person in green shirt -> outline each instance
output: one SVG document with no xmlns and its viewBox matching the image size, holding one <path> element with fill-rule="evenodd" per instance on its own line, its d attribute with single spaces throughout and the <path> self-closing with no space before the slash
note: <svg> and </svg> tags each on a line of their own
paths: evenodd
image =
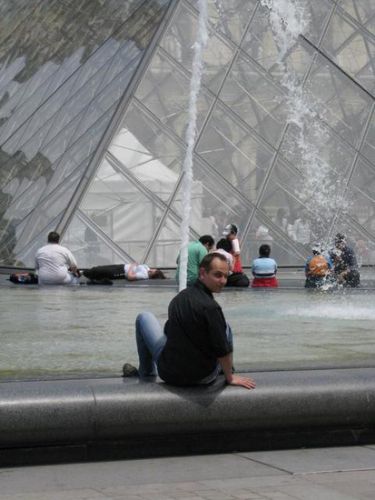
<svg viewBox="0 0 375 500">
<path fill-rule="evenodd" d="M 213 249 L 215 243 L 213 238 L 209 235 L 203 235 L 196 241 L 190 242 L 188 245 L 188 251 L 187 274 L 187 285 L 192 285 L 198 279 L 199 273 L 199 266 L 204 257 L 208 254 L 209 251 Z M 176 274 L 176 279 L 179 283 L 179 266 L 180 256 L 179 254 L 176 261 L 177 265 Z"/>
</svg>

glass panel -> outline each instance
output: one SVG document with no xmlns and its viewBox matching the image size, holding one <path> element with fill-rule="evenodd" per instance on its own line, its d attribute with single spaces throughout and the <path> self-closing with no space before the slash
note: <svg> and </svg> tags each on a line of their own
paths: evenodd
<svg viewBox="0 0 375 500">
<path fill-rule="evenodd" d="M 44 88 L 43 85 L 41 89 L 14 112 L 10 106 L 9 111 L 6 107 L 3 112 L 10 115 L 6 123 L 1 129 L 0 141 L 9 141 L 13 134 L 16 133 L 16 138 L 13 142 L 20 140 L 20 139 L 33 119 L 32 117 L 26 120 L 25 118 L 33 112 L 36 106 L 34 102 L 34 98 L 39 99 L 39 92 L 42 96 Z M 74 86 L 75 78 L 71 78 L 56 94 L 54 94 L 48 102 L 48 106 L 44 106 L 37 114 L 38 118 L 42 115 L 44 119 L 38 122 L 35 115 L 34 120 L 40 125 L 46 123 L 54 114 L 58 112 L 70 95 Z M 10 150 L 11 148 L 11 142 L 5 146 Z"/>
<path fill-rule="evenodd" d="M 283 99 L 283 92 L 253 65 L 243 58 L 239 58 L 234 65 L 230 73 L 220 94 L 220 99 L 225 102 L 233 112 L 237 113 L 240 117 L 259 133 L 264 139 L 275 145 L 279 140 L 284 127 L 286 118 L 285 113 L 285 107 L 282 103 Z"/>
<path fill-rule="evenodd" d="M 119 171 L 114 169 L 105 159 L 90 186 L 80 207 L 85 215 L 92 218 L 101 231 L 121 249 L 138 262 L 142 262 L 150 237 L 157 227 L 163 214 L 162 205 L 158 205 Z M 113 259 L 115 254 L 111 251 L 106 253 L 106 258 Z M 118 263 L 118 254 L 117 259 L 114 263 Z"/>
<path fill-rule="evenodd" d="M 41 4 L 36 7 L 30 1 L 21 14 L 28 13 L 9 38 L 2 42 L 0 48 L 0 60 L 6 60 L 6 65 L 13 65 L 17 62 L 17 72 L 13 71 L 14 82 L 9 83 L 18 91 L 16 96 L 13 91 L 10 95 L 14 95 L 11 105 L 12 113 L 20 105 L 27 100 L 29 104 L 29 113 L 22 112 L 23 121 L 33 112 L 40 103 L 42 98 L 44 102 L 57 89 L 57 85 L 62 85 L 80 65 L 84 65 L 92 54 L 95 65 L 87 64 L 96 71 L 99 67 L 96 52 L 113 32 L 113 38 L 121 40 L 132 38 L 133 33 L 129 30 L 115 32 L 126 18 L 135 12 L 142 2 L 138 0 L 127 2 L 110 1 L 104 4 L 95 0 L 81 2 L 80 6 L 63 4 L 58 0 L 52 0 L 46 6 Z M 37 100 L 33 94 L 41 84 L 45 88 L 43 96 L 39 94 Z M 150 10 L 149 16 L 155 15 L 157 11 L 155 6 L 145 5 Z M 80 80 L 82 86 L 86 82 L 82 74 Z M 142 8 L 138 14 L 141 18 L 145 13 Z M 45 85 L 50 79 L 52 84 Z M 107 45 L 113 43 L 110 39 Z M 136 24 L 132 18 L 132 25 Z M 95 24 L 95 31 L 91 28 Z M 111 11 L 114 15 L 111 19 Z M 32 100 L 34 106 L 30 106 Z"/>
<path fill-rule="evenodd" d="M 166 34 L 163 38 L 161 45 L 166 51 L 188 71 L 191 72 L 193 53 L 193 46 L 196 40 L 197 20 L 197 15 L 190 11 L 182 3 L 175 15 L 173 23 Z M 217 91 L 224 77 L 227 67 L 230 63 L 234 54 L 234 49 L 220 39 L 217 35 L 210 33 L 208 44 L 204 52 L 204 68 L 203 83 L 214 92 Z"/>
<path fill-rule="evenodd" d="M 175 265 L 177 256 L 181 245 L 181 236 L 180 223 L 172 217 L 167 217 L 160 231 L 157 236 L 147 260 L 147 261 L 151 266 L 160 267 L 166 266 L 171 268 Z M 170 270 L 167 274 L 169 278 L 174 278 L 175 272 Z M 191 239 L 195 239 L 193 236 Z"/>
<path fill-rule="evenodd" d="M 325 36 L 322 47 L 330 56 L 344 71 L 357 80 L 370 92 L 375 88 L 373 67 L 375 63 L 375 44 L 368 36 L 352 23 L 337 13 L 332 18 Z"/>
<path fill-rule="evenodd" d="M 70 177 L 59 190 L 57 190 L 48 197 L 43 200 L 39 201 L 38 206 L 28 215 L 25 229 L 17 241 L 16 252 L 23 252 L 27 247 L 41 231 L 44 228 L 49 226 L 52 220 L 57 220 L 63 213 L 68 205 L 74 191 L 80 179 L 80 172 L 77 172 L 77 174 Z M 28 263 L 33 265 L 33 261 Z"/>
<path fill-rule="evenodd" d="M 318 103 L 322 103 L 325 108 L 320 114 L 324 116 L 324 120 L 343 138 L 354 146 L 358 145 L 370 110 L 371 100 L 369 96 L 346 77 L 335 67 L 319 56 L 316 60 L 307 82 L 307 88 L 317 100 Z"/>
<path fill-rule="evenodd" d="M 323 31 L 330 16 L 332 11 L 335 7 L 333 3 L 329 0 L 318 0 L 313 2 L 307 2 L 307 5 L 309 20 L 308 26 L 305 35 L 310 41 L 317 45 L 318 44 Z"/>
<path fill-rule="evenodd" d="M 1 229 L 0 236 L 0 265 L 25 265 L 22 261 L 20 262 L 15 253 L 15 248 L 19 235 L 23 230 L 26 224 L 16 219 L 10 220 L 4 217 L 2 217 L 0 225 Z"/>
<path fill-rule="evenodd" d="M 100 229 L 108 226 L 108 214 L 98 209 L 90 211 L 89 223 L 86 223 L 87 217 L 79 212 L 73 218 L 68 229 L 64 235 L 64 243 L 73 253 L 78 263 L 79 267 L 87 268 L 99 265 L 120 264 L 128 260 L 121 254 L 121 250 L 116 251 L 116 247 L 111 247 L 106 234 Z"/>
<path fill-rule="evenodd" d="M 265 7 L 259 6 L 255 16 L 243 40 L 242 47 L 253 59 L 272 75 L 273 79 L 278 82 L 283 78 L 284 72 L 280 66 L 279 61 L 279 49 L 276 44 L 269 21 L 268 14 L 269 10 Z M 312 49 L 304 42 L 299 39 L 288 51 L 285 61 L 289 69 L 299 81 L 302 81 L 312 61 Z M 315 8 L 313 14 L 309 17 L 315 20 Z"/>
<path fill-rule="evenodd" d="M 27 162 L 25 156 L 20 152 L 11 158 L 3 153 L 2 157 L 8 158 L 7 167 L 10 175 L 3 179 L 2 191 L 3 195 L 0 204 L 2 212 L 7 210 L 7 216 L 11 217 L 11 214 L 18 219 L 22 218 L 31 211 L 32 207 L 36 205 L 37 201 L 47 186 L 49 181 L 53 174 L 53 170 L 50 162 L 42 155 L 36 155 L 31 162 Z"/>
<path fill-rule="evenodd" d="M 339 218 L 332 232 L 333 235 L 339 232 L 343 233 L 346 235 L 349 246 L 353 249 L 359 266 L 367 264 L 373 264 L 375 257 L 375 239 L 373 235 L 370 235 L 364 231 L 358 222 L 362 221 L 364 225 L 367 225 L 365 220 L 366 214 L 372 213 L 372 219 L 374 219 L 374 203 L 370 203 L 369 200 L 363 199 L 359 201 L 355 214 L 346 214 Z M 333 240 L 331 244 L 333 245 Z"/>
<path fill-rule="evenodd" d="M 163 200 L 167 201 L 174 190 L 179 177 L 181 165 L 183 160 L 183 153 L 178 145 L 170 139 L 165 132 L 152 123 L 149 117 L 134 104 L 129 110 L 109 149 L 110 153 L 117 159 L 126 171 Z"/>
<path fill-rule="evenodd" d="M 222 107 L 217 105 L 214 112 L 197 145 L 197 153 L 205 160 L 233 186 L 239 190 L 246 198 L 255 203 L 264 179 L 273 157 L 273 152 L 255 138 L 251 132 L 241 127 L 231 116 L 227 115 Z"/>
<path fill-rule="evenodd" d="M 71 175 L 72 172 L 76 172 L 78 165 L 81 170 L 81 175 L 85 174 L 85 169 L 91 159 L 92 155 L 96 149 L 99 140 L 102 136 L 108 124 L 108 120 L 112 114 L 110 111 L 102 117 L 102 120 L 98 120 L 96 124 L 89 129 L 87 133 L 76 141 L 72 147 L 65 152 L 55 165 L 55 174 L 48 186 L 46 193 L 47 194 L 56 188 L 60 183 L 64 183 L 66 178 Z"/>
<path fill-rule="evenodd" d="M 56 219 L 51 220 L 47 226 L 40 229 L 40 233 L 34 236 L 33 240 L 28 242 L 27 246 L 23 247 L 22 248 L 19 244 L 14 247 L 13 262 L 13 266 L 15 260 L 15 265 L 22 267 L 34 267 L 35 263 L 35 256 L 37 249 L 46 244 L 47 235 L 51 231 L 55 230 L 58 222 L 58 217 L 54 218 Z M 12 265 L 12 260 L 8 263 Z"/>
<path fill-rule="evenodd" d="M 136 93 L 136 97 L 164 124 L 168 126 L 179 136 L 183 139 L 185 139 L 187 124 L 188 126 L 188 112 L 190 88 L 190 81 L 184 73 L 183 73 L 161 53 L 156 53 L 152 62 L 141 84 Z M 203 88 L 198 97 L 197 104 L 197 131 L 198 133 L 212 101 L 212 98 Z"/>
<path fill-rule="evenodd" d="M 359 160 L 354 171 L 350 181 L 350 185 L 355 189 L 356 195 L 353 201 L 352 213 L 355 213 L 356 208 L 361 198 L 365 198 L 371 202 L 375 203 L 375 169 L 374 165 L 371 165 L 363 160 Z M 358 218 L 360 219 L 362 215 L 358 214 Z M 361 214 L 364 216 L 367 214 Z"/>
<path fill-rule="evenodd" d="M 305 123 L 302 132 L 300 128 L 293 124 L 290 124 L 287 129 L 280 148 L 280 152 L 289 163 L 294 166 L 307 178 L 319 175 L 322 180 L 336 182 L 339 178 L 344 180 L 347 175 L 355 156 L 355 150 L 348 145 L 335 135 L 332 132 L 326 125 L 316 120 L 313 122 L 309 116 L 308 123 Z"/>
<path fill-rule="evenodd" d="M 307 250 L 301 248 L 299 253 L 288 243 L 288 239 L 284 239 L 280 237 L 280 233 L 275 231 L 275 227 L 273 223 L 264 219 L 259 214 L 259 217 L 254 217 L 251 224 L 245 239 L 241 245 L 241 259 L 244 266 L 250 266 L 253 260 L 258 257 L 260 244 L 268 244 L 271 248 L 271 257 L 274 258 L 279 266 L 294 265 L 302 265 L 305 260 L 305 254 Z M 247 276 L 251 277 L 251 271 L 249 271 Z"/>
<path fill-rule="evenodd" d="M 206 169 L 199 163 L 195 161 L 194 168 L 194 179 L 192 189 L 192 201 L 191 222 L 190 226 L 196 235 L 211 234 L 216 242 L 221 236 L 223 230 L 228 223 L 235 223 L 242 233 L 253 209 L 247 204 L 224 182 L 218 178 L 210 171 Z M 180 187 L 172 205 L 174 211 L 182 218 L 183 216 L 183 207 L 182 202 L 183 198 Z"/>
<path fill-rule="evenodd" d="M 359 1 L 355 0 L 340 0 L 336 3 L 343 9 L 355 19 L 364 25 L 374 16 L 374 4 L 373 0 L 363 0 Z"/>
<path fill-rule="evenodd" d="M 263 212 L 280 227 L 291 243 L 295 243 L 296 248 L 303 244 L 308 249 L 311 243 L 325 238 L 329 231 L 335 212 L 326 211 L 317 209 L 313 204 L 307 204 L 305 199 L 303 203 L 299 198 L 299 194 L 304 190 L 304 181 L 297 171 L 292 169 L 279 161 L 277 161 L 268 181 L 266 188 L 259 205 Z M 280 213 L 280 207 L 285 211 Z"/>
<path fill-rule="evenodd" d="M 208 0 L 208 10 L 209 20 L 215 30 L 224 34 L 228 37 L 232 39 L 235 43 L 239 43 L 242 37 L 244 30 L 252 15 L 257 4 L 257 0 L 225 0 L 221 1 L 213 0 Z M 197 8 L 198 0 L 187 0 Z"/>
<path fill-rule="evenodd" d="M 375 164 L 375 113 L 373 112 L 371 120 L 367 134 L 361 151 L 366 157 L 369 160 L 374 164 Z"/>
</svg>

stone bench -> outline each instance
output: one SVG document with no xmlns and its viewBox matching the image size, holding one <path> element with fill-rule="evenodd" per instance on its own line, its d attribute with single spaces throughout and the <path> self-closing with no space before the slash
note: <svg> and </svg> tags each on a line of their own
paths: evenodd
<svg viewBox="0 0 375 500">
<path fill-rule="evenodd" d="M 251 392 L 243 388 L 225 385 L 222 377 L 209 387 L 176 388 L 160 382 L 118 378 L 16 382 L 0 383 L 0 465 L 52 462 L 70 460 L 90 460 L 195 453 L 210 453 L 325 445 L 352 444 L 374 442 L 375 404 L 375 368 L 353 368 L 297 371 L 259 372 L 252 374 L 257 383 L 257 388 Z"/>
</svg>

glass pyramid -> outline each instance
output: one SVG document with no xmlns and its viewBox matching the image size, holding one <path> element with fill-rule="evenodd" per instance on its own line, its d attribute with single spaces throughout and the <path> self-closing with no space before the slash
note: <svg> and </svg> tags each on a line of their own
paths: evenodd
<svg viewBox="0 0 375 500">
<path fill-rule="evenodd" d="M 183 212 L 181 186 L 193 48 L 197 30 L 198 2 L 194 0 L 109 0 L 63 1 L 3 0 L 0 11 L 0 265 L 33 266 L 34 251 L 45 242 L 48 231 L 54 229 L 63 235 L 62 244 L 71 248 L 81 267 L 136 261 L 162 267 L 174 267 L 180 243 L 180 228 Z M 317 240 L 328 243 L 337 230 L 349 234 L 363 264 L 375 263 L 375 122 L 374 101 L 375 79 L 375 0 L 290 0 L 290 6 L 303 13 L 302 29 L 283 51 L 272 14 L 277 8 L 277 0 L 208 0 L 209 40 L 204 56 L 204 74 L 198 104 L 197 141 L 194 153 L 194 174 L 190 237 L 211 233 L 218 240 L 225 225 L 232 223 L 239 225 L 244 265 L 249 266 L 261 243 L 269 242 L 278 265 L 301 265 Z M 281 24 L 288 25 L 288 19 L 281 16 Z"/>
</svg>

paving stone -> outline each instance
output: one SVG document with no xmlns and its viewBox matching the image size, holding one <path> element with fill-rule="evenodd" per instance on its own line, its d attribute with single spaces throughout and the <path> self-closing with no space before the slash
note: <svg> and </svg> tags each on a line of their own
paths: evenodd
<svg viewBox="0 0 375 500">
<path fill-rule="evenodd" d="M 375 469 L 375 450 L 363 447 L 338 447 L 334 448 L 305 449 L 247 453 L 241 455 L 255 461 L 293 473 L 325 472 L 332 471 L 371 469 Z"/>
<path fill-rule="evenodd" d="M 79 490 L 75 490 L 51 491 L 53 490 L 45 491 L 41 491 L 37 493 L 8 494 L 4 495 L 0 494 L 0 499 L 3 500 L 108 500 L 108 497 L 99 492 L 92 490 L 84 489 Z"/>
</svg>

